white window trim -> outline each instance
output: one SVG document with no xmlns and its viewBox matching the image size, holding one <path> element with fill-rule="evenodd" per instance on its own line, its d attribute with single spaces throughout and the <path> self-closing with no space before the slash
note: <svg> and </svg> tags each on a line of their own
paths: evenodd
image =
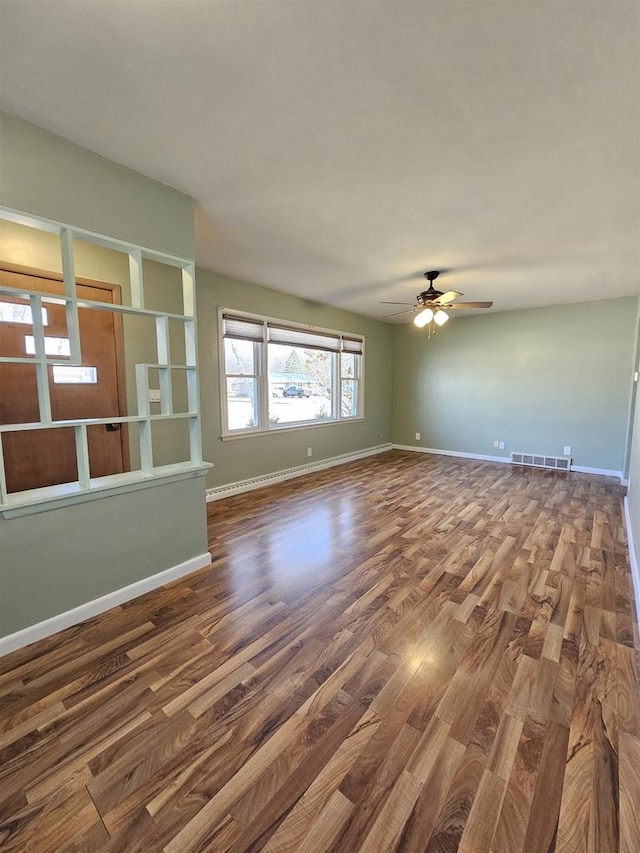
<svg viewBox="0 0 640 853">
<path fill-rule="evenodd" d="M 310 429 L 365 421 L 365 362 L 366 336 L 360 333 L 317 326 L 288 320 L 278 317 L 240 310 L 226 306 L 218 306 L 218 331 L 219 391 L 221 422 L 221 439 L 224 441 L 282 433 L 292 430 Z M 268 384 L 268 323 L 283 324 L 293 329 L 337 336 L 350 336 L 362 340 L 362 352 L 358 377 L 358 416 L 344 417 L 340 416 L 341 374 L 339 359 L 334 359 L 333 382 L 337 391 L 332 397 L 332 417 L 321 421 L 298 421 L 272 427 L 268 427 L 268 388 L 261 387 L 259 395 L 260 422 L 267 425 L 237 430 L 227 430 L 228 418 L 226 384 L 225 357 L 223 327 L 223 317 L 226 312 L 238 317 L 263 323 L 262 341 L 256 341 L 260 346 L 257 369 L 259 385 Z"/>
</svg>

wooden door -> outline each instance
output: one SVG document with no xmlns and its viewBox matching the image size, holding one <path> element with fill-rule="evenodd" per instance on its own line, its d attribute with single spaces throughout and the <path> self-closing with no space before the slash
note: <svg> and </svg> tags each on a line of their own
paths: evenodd
<svg viewBox="0 0 640 853">
<path fill-rule="evenodd" d="M 70 367 L 48 367 L 52 420 L 118 417 L 126 414 L 124 387 L 121 317 L 110 311 L 82 308 L 78 310 L 84 371 Z M 77 480 L 74 427 L 4 433 L 2 437 L 7 488 L 10 493 Z M 2 363 L 0 367 L 0 424 L 39 422 L 36 370 L 31 365 Z M 118 424 L 90 425 L 87 429 L 91 477 L 98 477 L 128 471 L 128 443 L 126 431 Z M 22 322 L 0 319 L 0 356 L 23 357 L 33 351 L 32 328 L 23 310 Z M 45 336 L 51 353 L 63 354 L 68 340 L 64 305 L 43 303 L 46 314 Z M 63 293 L 62 281 L 30 273 L 0 270 L 0 281 L 8 286 L 55 293 Z M 79 296 L 96 301 L 120 303 L 119 286 L 83 280 L 77 286 Z M 6 305 L 28 306 L 28 301 L 0 295 L 0 301 Z M 4 318 L 20 315 L 20 311 L 10 307 L 3 310 Z"/>
</svg>

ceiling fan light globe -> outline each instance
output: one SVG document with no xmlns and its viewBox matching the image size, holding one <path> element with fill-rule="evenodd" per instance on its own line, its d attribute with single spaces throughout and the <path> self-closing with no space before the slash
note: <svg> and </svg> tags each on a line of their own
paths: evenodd
<svg viewBox="0 0 640 853">
<path fill-rule="evenodd" d="M 433 320 L 434 316 L 432 309 L 426 308 L 416 315 L 413 322 L 418 328 L 422 328 Z"/>
<path fill-rule="evenodd" d="M 448 321 L 449 317 L 443 310 L 437 310 L 433 318 L 435 322 L 438 326 L 442 326 Z"/>
</svg>

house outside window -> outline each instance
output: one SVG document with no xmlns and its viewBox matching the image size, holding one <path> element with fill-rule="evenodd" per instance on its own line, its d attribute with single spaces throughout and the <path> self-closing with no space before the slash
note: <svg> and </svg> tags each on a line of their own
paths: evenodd
<svg viewBox="0 0 640 853">
<path fill-rule="evenodd" d="M 363 399 L 364 339 L 358 335 L 306 326 L 220 308 L 220 347 L 222 414 L 222 435 L 227 436 L 268 432 L 274 430 L 357 420 L 363 418 L 364 406 Z"/>
</svg>

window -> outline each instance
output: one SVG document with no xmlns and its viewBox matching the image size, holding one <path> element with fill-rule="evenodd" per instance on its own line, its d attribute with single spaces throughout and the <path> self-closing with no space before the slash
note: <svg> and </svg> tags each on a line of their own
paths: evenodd
<svg viewBox="0 0 640 853">
<path fill-rule="evenodd" d="M 55 356 L 70 357 L 70 340 L 67 338 L 44 336 L 44 347 L 45 355 L 50 356 Z M 25 352 L 29 355 L 35 355 L 36 351 L 35 338 L 28 334 L 25 338 Z"/>
<path fill-rule="evenodd" d="M 98 380 L 97 372 L 97 368 L 92 366 L 77 366 L 53 365 L 52 370 L 54 383 L 59 384 L 97 384 Z"/>
<path fill-rule="evenodd" d="M 357 413 L 358 383 L 358 373 L 359 361 L 355 353 L 343 352 L 341 355 L 341 369 L 340 373 L 341 391 L 341 413 L 342 417 L 354 417 Z"/>
<path fill-rule="evenodd" d="M 287 323 L 273 319 L 220 309 L 220 318 L 222 411 L 223 435 L 261 432 L 275 429 L 351 420 L 363 417 L 363 374 L 364 340 L 359 336 Z"/>
<path fill-rule="evenodd" d="M 27 303 L 21 304 L 22 303 L 0 302 L 0 321 L 6 322 L 33 325 L 33 315 L 31 306 Z M 48 325 L 47 314 L 46 308 L 41 309 L 43 327 Z"/>
</svg>

